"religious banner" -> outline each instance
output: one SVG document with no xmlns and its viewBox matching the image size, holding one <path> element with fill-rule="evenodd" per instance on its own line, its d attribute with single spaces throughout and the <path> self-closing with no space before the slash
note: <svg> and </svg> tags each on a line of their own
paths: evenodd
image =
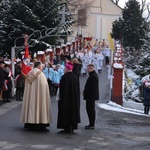
<svg viewBox="0 0 150 150">
<path fill-rule="evenodd" d="M 91 37 L 84 37 L 84 48 L 87 49 L 91 49 L 92 47 L 91 42 L 93 38 Z"/>
<path fill-rule="evenodd" d="M 28 44 L 27 41 L 28 37 L 29 36 L 25 35 L 25 51 L 22 61 L 22 67 L 21 71 L 24 76 L 26 76 L 31 69 L 31 67 L 29 65 L 30 61 L 29 56 Z"/>
</svg>

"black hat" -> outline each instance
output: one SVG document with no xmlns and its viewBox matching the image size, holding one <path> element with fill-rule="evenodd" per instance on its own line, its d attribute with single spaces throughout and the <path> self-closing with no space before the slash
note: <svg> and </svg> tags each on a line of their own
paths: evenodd
<svg viewBox="0 0 150 150">
<path fill-rule="evenodd" d="M 5 62 L 4 61 L 0 61 L 0 64 L 5 64 Z"/>
</svg>

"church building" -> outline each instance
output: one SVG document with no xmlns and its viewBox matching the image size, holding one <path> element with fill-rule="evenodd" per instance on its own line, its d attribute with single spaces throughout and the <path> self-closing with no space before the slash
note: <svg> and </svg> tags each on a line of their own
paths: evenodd
<svg viewBox="0 0 150 150">
<path fill-rule="evenodd" d="M 103 39 L 110 44 L 109 42 L 110 40 L 110 35 L 112 27 L 112 23 L 117 19 L 122 16 L 122 11 L 121 7 L 120 7 L 111 0 L 93 0 L 88 6 L 78 11 L 78 24 L 77 26 L 78 34 L 82 34 L 83 37 L 92 37 L 96 40 L 102 41 Z"/>
</svg>

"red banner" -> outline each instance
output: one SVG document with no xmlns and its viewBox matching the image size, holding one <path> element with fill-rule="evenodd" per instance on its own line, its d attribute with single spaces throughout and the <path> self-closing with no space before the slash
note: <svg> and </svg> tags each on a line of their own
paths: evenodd
<svg viewBox="0 0 150 150">
<path fill-rule="evenodd" d="M 84 37 L 84 48 L 87 49 L 91 49 L 92 47 L 91 42 L 93 38 L 91 37 Z"/>
<path fill-rule="evenodd" d="M 26 76 L 31 69 L 31 67 L 29 65 L 30 61 L 29 56 L 29 52 L 28 48 L 27 39 L 28 38 L 26 34 L 25 39 L 25 51 L 24 56 L 22 62 L 22 70 L 21 71 L 24 76 Z"/>
</svg>

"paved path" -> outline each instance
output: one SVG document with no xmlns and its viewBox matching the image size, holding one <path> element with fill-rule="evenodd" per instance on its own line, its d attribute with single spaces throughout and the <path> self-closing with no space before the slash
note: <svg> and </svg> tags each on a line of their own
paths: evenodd
<svg viewBox="0 0 150 150">
<path fill-rule="evenodd" d="M 87 115 L 85 111 L 85 102 L 83 101 L 81 95 L 81 119 L 82 121 L 80 125 L 78 130 L 73 134 L 62 134 L 58 133 L 59 129 L 56 129 L 57 115 L 57 102 L 54 97 L 51 98 L 52 104 L 53 123 L 51 124 L 49 132 L 35 132 L 27 131 L 23 129 L 23 125 L 20 121 L 21 106 L 21 102 L 12 101 L 12 103 L 8 103 L 0 107 L 1 116 L 0 117 L 0 150 L 104 150 L 121 150 L 119 149 L 125 150 L 129 149 L 136 150 L 148 150 L 150 145 L 149 146 L 150 140 L 150 118 L 145 116 L 140 116 L 129 114 L 123 113 L 104 110 L 96 107 L 97 116 L 96 123 L 96 130 L 85 130 L 84 127 L 88 122 Z M 99 74 L 100 80 L 100 98 L 101 98 L 99 102 L 105 103 L 109 101 L 110 95 L 109 88 L 109 83 L 107 79 L 107 69 L 105 68 L 102 73 Z M 86 80 L 86 77 L 81 77 L 81 93 Z"/>
</svg>

